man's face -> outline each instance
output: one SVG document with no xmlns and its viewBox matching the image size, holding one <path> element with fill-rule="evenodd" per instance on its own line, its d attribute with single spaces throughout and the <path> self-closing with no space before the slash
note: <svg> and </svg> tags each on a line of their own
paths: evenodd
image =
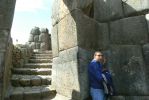
<svg viewBox="0 0 149 100">
<path fill-rule="evenodd" d="M 94 59 L 96 59 L 98 61 L 103 61 L 103 54 L 101 53 L 96 53 L 94 57 Z"/>
</svg>

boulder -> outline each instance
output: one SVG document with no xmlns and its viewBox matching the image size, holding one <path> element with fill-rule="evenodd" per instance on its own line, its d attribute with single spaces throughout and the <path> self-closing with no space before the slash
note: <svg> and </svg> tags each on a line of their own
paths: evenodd
<svg viewBox="0 0 149 100">
<path fill-rule="evenodd" d="M 82 11 L 77 9 L 78 10 L 74 10 L 71 14 L 69 14 L 59 22 L 58 27 L 58 37 L 59 51 L 65 50 L 76 46 L 79 46 L 83 48 L 90 49 L 103 49 L 107 48 L 109 41 L 109 35 L 108 26 L 107 24 L 99 23 L 95 21 L 84 15 Z"/>
<path fill-rule="evenodd" d="M 116 86 L 116 93 L 119 95 L 148 95 L 147 81 L 145 80 L 147 79 L 146 74 L 146 67 L 143 60 L 142 50 L 141 46 L 137 45 L 111 45 L 111 47 L 108 59 L 108 66 L 112 74 L 113 78 L 114 86 Z"/>
<path fill-rule="evenodd" d="M 55 25 L 52 29 L 51 37 L 52 47 L 52 56 L 54 57 L 58 56 L 59 51 L 58 38 L 58 25 Z"/>
<path fill-rule="evenodd" d="M 149 66 L 148 58 L 149 60 L 149 43 L 148 43 L 144 45 L 143 44 L 143 48 L 144 60 L 147 66 L 148 64 Z"/>
<path fill-rule="evenodd" d="M 145 17 L 146 16 L 135 16 L 137 17 L 132 17 L 126 18 L 112 22 L 110 24 L 110 37 L 111 43 L 116 44 L 143 44 L 148 42 L 148 31 L 146 22 Z"/>
<path fill-rule="evenodd" d="M 91 60 L 94 52 L 88 51 L 79 47 L 74 47 L 60 52 L 59 55 L 60 56 L 53 59 L 53 61 L 52 78 L 52 84 L 55 87 L 58 94 L 62 95 L 75 100 L 86 100 L 89 94 L 89 87 L 88 80 L 87 69 L 88 64 Z M 59 84 L 60 83 L 62 84 Z"/>
<path fill-rule="evenodd" d="M 146 14 L 145 18 L 146 16 L 146 18 L 148 29 L 149 32 L 149 14 Z"/>
<path fill-rule="evenodd" d="M 82 0 L 55 0 L 52 8 L 52 22 L 54 26 L 57 22 L 59 22 L 63 17 L 64 19 L 64 15 L 65 16 L 75 9 L 81 9 L 82 10 L 93 4 L 93 0 L 84 0 L 86 1 Z"/>
<path fill-rule="evenodd" d="M 123 16 L 122 1 L 120 0 L 94 0 L 94 19 L 100 22 L 110 21 L 113 20 L 122 18 Z"/>
</svg>

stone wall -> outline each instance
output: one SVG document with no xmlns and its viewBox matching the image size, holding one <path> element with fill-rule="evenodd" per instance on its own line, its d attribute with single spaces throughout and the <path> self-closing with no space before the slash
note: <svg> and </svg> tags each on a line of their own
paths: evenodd
<svg viewBox="0 0 149 100">
<path fill-rule="evenodd" d="M 0 100 L 3 100 L 4 96 L 5 93 L 8 88 L 9 84 L 9 78 L 11 73 L 10 72 L 10 68 L 12 67 L 11 60 L 11 54 L 12 46 L 12 42 L 11 38 L 10 33 L 13 17 L 13 16 L 15 5 L 16 0 L 0 0 Z"/>
<path fill-rule="evenodd" d="M 13 46 L 12 55 L 12 61 L 13 67 L 19 68 L 24 66 L 23 65 L 27 63 L 30 57 L 32 56 L 33 52 L 32 48 L 31 48 L 27 45 L 18 44 Z"/>
<path fill-rule="evenodd" d="M 116 96 L 112 97 L 111 100 L 146 100 L 149 96 L 149 74 L 148 70 L 149 65 L 148 61 L 149 55 L 149 14 L 148 16 L 149 8 L 149 0 L 84 0 L 55 0 L 53 6 L 53 14 L 52 18 L 53 22 L 52 37 L 53 65 L 53 85 L 56 89 L 59 97 L 60 95 L 69 99 L 78 100 L 85 100 L 89 95 L 88 79 L 87 70 L 87 66 L 89 62 L 92 59 L 94 50 L 99 50 L 103 51 L 107 58 L 108 62 L 107 66 L 110 70 L 112 74 L 115 87 L 116 91 Z"/>
</svg>

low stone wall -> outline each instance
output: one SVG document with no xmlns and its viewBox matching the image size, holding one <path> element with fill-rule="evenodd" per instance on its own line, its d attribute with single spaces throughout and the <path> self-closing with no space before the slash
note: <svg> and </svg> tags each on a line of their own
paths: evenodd
<svg viewBox="0 0 149 100">
<path fill-rule="evenodd" d="M 13 46 L 13 50 L 12 54 L 13 52 L 12 59 L 13 67 L 23 67 L 24 64 L 28 62 L 28 60 L 31 56 L 33 52 L 32 48 L 28 47 L 30 46 L 24 45 L 18 45 L 20 44 Z"/>
<path fill-rule="evenodd" d="M 29 46 L 33 49 L 41 50 L 45 51 L 46 50 L 51 50 L 51 34 L 49 34 L 49 30 L 46 28 L 42 28 L 40 29 L 39 27 L 35 27 L 31 30 L 29 40 L 28 42 Z"/>
</svg>

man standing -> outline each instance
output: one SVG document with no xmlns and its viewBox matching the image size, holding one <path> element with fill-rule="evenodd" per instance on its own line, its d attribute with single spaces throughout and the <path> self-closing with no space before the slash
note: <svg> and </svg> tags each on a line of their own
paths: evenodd
<svg viewBox="0 0 149 100">
<path fill-rule="evenodd" d="M 90 84 L 90 91 L 92 98 L 92 100 L 105 100 L 104 88 L 103 83 L 102 83 L 104 79 L 103 80 L 102 73 L 102 67 L 104 60 L 103 54 L 101 52 L 97 51 L 96 51 L 94 55 L 94 58 L 90 63 L 88 67 L 89 82 Z"/>
</svg>

